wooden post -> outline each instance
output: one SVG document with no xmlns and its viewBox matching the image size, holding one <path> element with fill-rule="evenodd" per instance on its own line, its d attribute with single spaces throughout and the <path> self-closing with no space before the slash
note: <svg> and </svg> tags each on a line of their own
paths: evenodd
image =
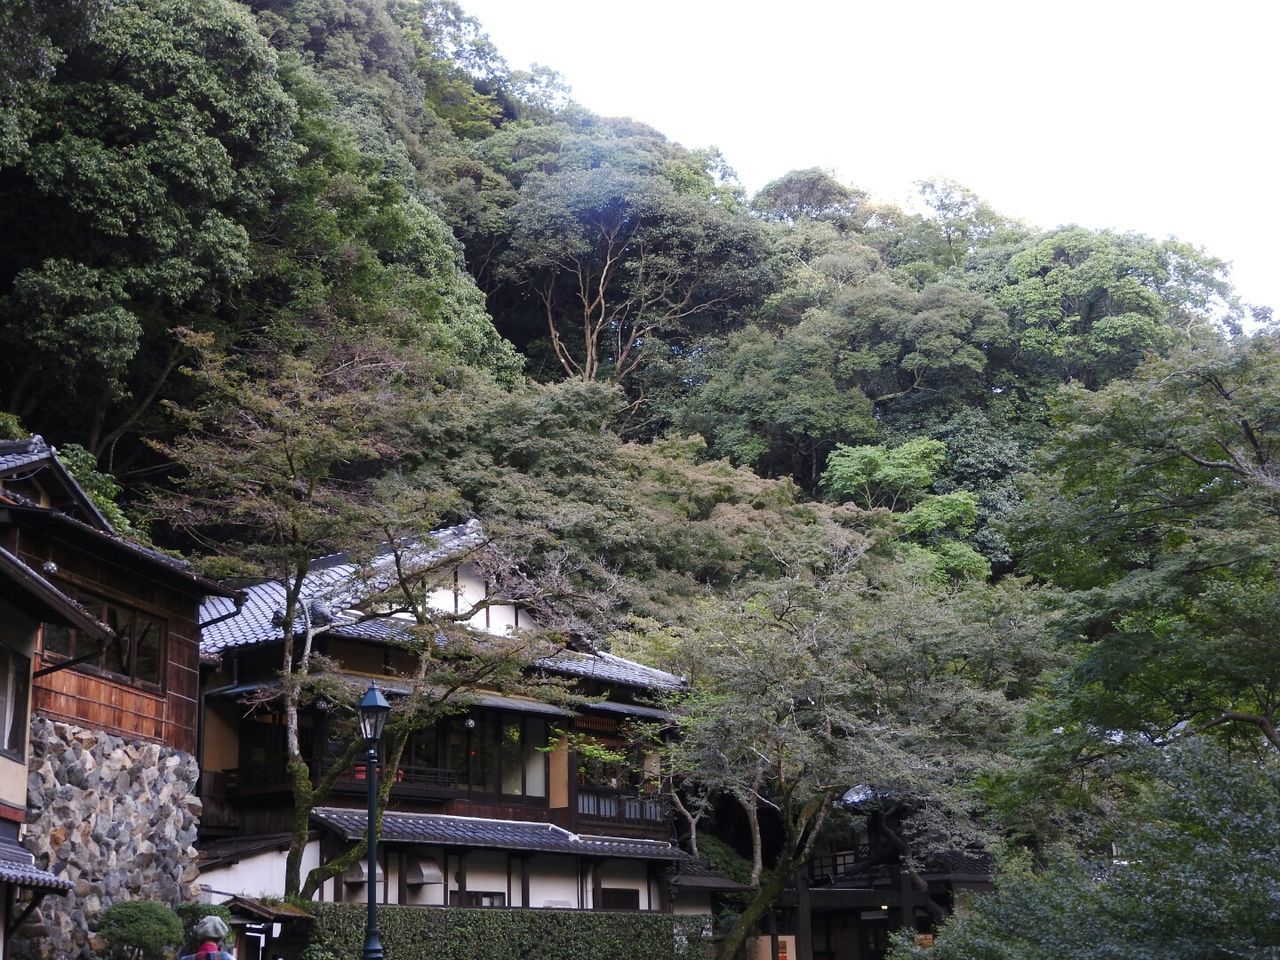
<svg viewBox="0 0 1280 960">
<path fill-rule="evenodd" d="M 916 896 L 909 871 L 904 867 L 899 867 L 899 895 L 901 903 L 901 928 L 911 930 L 915 930 L 915 908 Z"/>
<path fill-rule="evenodd" d="M 796 935 L 796 960 L 812 960 L 811 902 L 808 881 L 807 869 L 803 868 L 796 875 L 797 897 L 798 901 L 797 906 L 795 931 Z"/>
</svg>

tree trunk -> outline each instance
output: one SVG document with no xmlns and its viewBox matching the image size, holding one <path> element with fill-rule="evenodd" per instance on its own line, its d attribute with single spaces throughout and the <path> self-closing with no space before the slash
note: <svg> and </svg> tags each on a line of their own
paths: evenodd
<svg viewBox="0 0 1280 960">
<path fill-rule="evenodd" d="M 785 872 L 769 872 L 756 890 L 754 895 L 737 919 L 733 927 L 721 942 L 716 955 L 716 960 L 733 960 L 753 928 L 771 909 L 783 890 L 786 880 Z"/>
</svg>

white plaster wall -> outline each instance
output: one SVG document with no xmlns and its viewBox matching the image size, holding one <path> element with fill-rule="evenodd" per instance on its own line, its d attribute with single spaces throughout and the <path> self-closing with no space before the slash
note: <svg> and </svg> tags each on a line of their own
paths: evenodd
<svg viewBox="0 0 1280 960">
<path fill-rule="evenodd" d="M 435 609 L 450 613 L 455 612 L 455 595 L 451 584 L 429 592 L 427 596 L 427 605 Z"/>
<path fill-rule="evenodd" d="M 435 884 L 409 885 L 405 888 L 405 903 L 413 905 L 430 905 L 441 906 L 445 904 L 445 894 L 446 884 L 440 883 Z M 437 864 L 443 870 L 445 865 L 444 852 L 442 848 L 415 848 L 409 852 L 409 857 L 434 858 Z M 396 896 L 396 888 L 392 889 L 392 898 Z M 456 869 L 451 866 L 451 870 Z"/>
<path fill-rule="evenodd" d="M 457 595 L 458 611 L 464 611 L 485 599 L 487 595 L 486 581 L 473 564 L 463 564 L 457 571 Z M 469 622 L 470 626 L 481 630 L 486 629 L 486 613 L 481 609 Z"/>
<path fill-rule="evenodd" d="M 711 915 L 710 893 L 706 891 L 688 891 L 680 894 L 671 904 L 671 913 L 678 915 Z"/>
<path fill-rule="evenodd" d="M 427 602 L 429 606 L 442 611 L 454 613 L 463 611 L 488 597 L 487 584 L 481 571 L 473 564 L 463 564 L 457 570 L 456 588 L 452 572 L 442 572 L 436 586 L 427 592 Z M 532 628 L 535 624 L 530 614 L 522 610 L 517 616 L 516 608 L 508 603 L 479 610 L 467 624 L 474 629 L 501 636 L 512 634 L 518 629 Z"/>
<path fill-rule="evenodd" d="M 467 890 L 471 892 L 492 892 L 506 894 L 508 889 L 507 855 L 504 851 L 474 850 L 467 853 L 465 862 L 466 884 Z M 447 879 L 450 891 L 455 891 L 459 888 L 456 882 L 457 862 L 456 856 L 450 863 L 450 875 Z"/>
<path fill-rule="evenodd" d="M 256 897 L 264 894 L 283 897 L 285 888 L 285 869 L 288 850 L 268 850 L 248 856 L 234 863 L 202 870 L 199 883 L 210 891 L 213 902 L 221 902 L 234 895 Z M 319 841 L 311 841 L 304 851 L 301 870 L 304 877 L 308 871 L 319 864 Z"/>
<path fill-rule="evenodd" d="M 515 608 L 511 605 L 495 605 L 488 608 L 488 625 L 480 627 L 495 635 L 507 635 L 515 632 L 516 626 Z"/>
<path fill-rule="evenodd" d="M 530 860 L 530 906 L 538 908 L 553 905 L 573 908 L 578 906 L 578 878 L 576 858 L 551 854 L 536 854 Z"/>
</svg>

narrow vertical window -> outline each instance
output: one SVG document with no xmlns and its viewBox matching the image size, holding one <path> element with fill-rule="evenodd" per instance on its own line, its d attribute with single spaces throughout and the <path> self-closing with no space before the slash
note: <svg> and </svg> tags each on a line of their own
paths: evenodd
<svg viewBox="0 0 1280 960">
<path fill-rule="evenodd" d="M 513 719 L 504 719 L 501 726 L 501 792 L 506 795 L 523 795 L 523 776 L 524 768 L 522 750 L 521 721 L 517 718 Z"/>
<path fill-rule="evenodd" d="M 30 663 L 29 659 L 6 648 L 0 648 L 0 722 L 0 751 L 23 760 L 26 750 L 26 729 Z"/>
<path fill-rule="evenodd" d="M 544 721 L 536 719 L 525 719 L 524 762 L 525 792 L 528 797 L 546 798 L 546 780 L 547 756 L 545 749 L 547 742 L 547 726 Z"/>
</svg>

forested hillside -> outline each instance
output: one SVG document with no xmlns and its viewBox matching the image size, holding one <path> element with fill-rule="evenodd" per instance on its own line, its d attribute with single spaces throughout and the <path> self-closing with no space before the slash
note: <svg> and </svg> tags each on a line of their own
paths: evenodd
<svg viewBox="0 0 1280 960">
<path fill-rule="evenodd" d="M 1280 750 L 1280 566 L 1280 341 L 1266 312 L 1240 305 L 1223 263 L 1189 242 L 1065 226 L 1046 230 L 1006 218 L 956 182 L 920 183 L 919 213 L 883 203 L 817 168 L 787 172 L 750 197 L 718 151 L 680 146 L 639 120 L 599 117 L 577 103 L 552 69 L 514 70 L 453 0 L 14 0 L 0 8 L 0 422 L 6 435 L 43 434 L 135 533 L 228 575 L 296 568 L 315 556 L 474 517 L 559 603 L 563 629 L 688 675 L 695 683 L 671 777 L 736 801 L 749 821 L 763 798 L 787 838 L 752 850 L 755 888 L 729 940 L 774 899 L 821 830 L 841 829 L 844 792 L 859 785 L 918 810 L 904 848 L 981 844 L 1003 852 L 1006 880 L 986 906 L 954 922 L 928 956 L 976 958 L 1277 956 Z M 714 803 L 691 830 L 716 832 Z"/>
</svg>

